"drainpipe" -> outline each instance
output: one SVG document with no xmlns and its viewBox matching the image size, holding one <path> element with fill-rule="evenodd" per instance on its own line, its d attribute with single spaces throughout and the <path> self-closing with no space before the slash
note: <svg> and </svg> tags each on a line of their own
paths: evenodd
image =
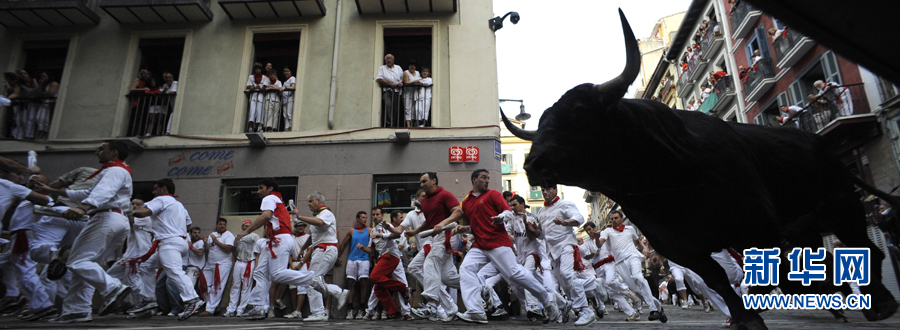
<svg viewBox="0 0 900 330">
<path fill-rule="evenodd" d="M 342 14 L 342 0 L 338 0 L 337 5 L 334 38 L 333 58 L 332 63 L 331 81 L 329 102 L 328 115 L 328 129 L 334 129 L 334 117 L 336 97 L 337 73 L 339 48 L 340 30 Z"/>
</svg>

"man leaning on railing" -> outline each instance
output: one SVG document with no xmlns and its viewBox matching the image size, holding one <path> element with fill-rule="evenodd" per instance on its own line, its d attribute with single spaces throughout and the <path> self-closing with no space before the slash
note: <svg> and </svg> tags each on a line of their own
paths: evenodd
<svg viewBox="0 0 900 330">
<path fill-rule="evenodd" d="M 399 66 L 394 65 L 394 56 L 391 54 L 386 54 L 384 58 L 384 64 L 379 69 L 378 75 L 375 80 L 382 88 L 382 110 L 383 126 L 388 127 L 395 126 L 399 126 L 400 116 L 400 108 L 402 104 L 401 94 L 403 71 Z"/>
</svg>

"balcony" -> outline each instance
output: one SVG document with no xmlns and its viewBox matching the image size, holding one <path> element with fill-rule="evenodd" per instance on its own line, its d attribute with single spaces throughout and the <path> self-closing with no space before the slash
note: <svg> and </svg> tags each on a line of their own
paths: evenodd
<svg viewBox="0 0 900 330">
<path fill-rule="evenodd" d="M 776 81 L 774 66 L 771 58 L 763 58 L 755 65 L 750 68 L 747 76 L 743 79 L 742 84 L 746 100 L 749 102 L 757 101 L 768 91 L 773 87 Z"/>
<path fill-rule="evenodd" d="M 190 22 L 211 21 L 213 16 L 208 4 L 210 0 L 99 0 L 99 7 L 102 9 L 120 24 L 133 23 L 185 22 Z"/>
<path fill-rule="evenodd" d="M 702 55 L 701 60 L 707 60 L 716 52 L 720 49 L 724 42 L 724 38 L 721 31 L 722 28 L 718 22 L 711 22 L 706 31 L 700 43 Z"/>
<path fill-rule="evenodd" d="M 528 198 L 532 200 L 543 199 L 542 191 L 540 190 L 530 190 L 529 193 Z"/>
<path fill-rule="evenodd" d="M 834 87 L 818 96 L 806 105 L 803 110 L 793 116 L 785 126 L 794 126 L 804 131 L 818 134 L 838 142 L 844 142 L 877 134 L 872 132 L 878 130 L 876 119 L 869 107 L 863 83 L 857 83 Z"/>
<path fill-rule="evenodd" d="M 815 46 L 815 42 L 809 38 L 792 29 L 788 29 L 781 33 L 781 36 L 773 41 L 774 54 L 778 61 L 776 66 L 781 69 L 792 67 L 798 61 Z"/>
<path fill-rule="evenodd" d="M 736 7 L 733 7 L 729 18 L 730 24 L 733 30 L 732 38 L 735 39 L 743 38 L 748 32 L 752 31 L 754 26 L 762 15 L 762 12 L 745 1 L 743 1 L 738 3 Z"/>
<path fill-rule="evenodd" d="M 293 126 L 294 94 L 296 90 L 287 88 L 282 90 L 269 88 L 265 90 L 254 89 L 245 91 L 248 106 L 247 117 L 244 128 L 247 133 L 260 132 L 276 132 L 291 131 Z"/>
<path fill-rule="evenodd" d="M 326 15 L 326 10 L 322 0 L 219 0 L 218 2 L 230 19 L 266 19 L 290 17 L 292 18 L 305 17 L 320 17 Z"/>
<path fill-rule="evenodd" d="M 430 91 L 433 86 L 420 86 L 413 85 L 402 87 L 402 94 L 385 88 L 382 92 L 381 127 L 431 127 L 431 95 Z M 409 106 L 409 119 L 406 118 L 407 108 Z M 413 100 L 406 100 L 407 96 Z"/>
<path fill-rule="evenodd" d="M 680 74 L 679 79 L 677 83 L 677 95 L 681 98 L 686 98 L 690 93 L 694 86 L 694 83 L 689 78 L 692 72 L 691 68 L 689 64 L 686 70 Z"/>
<path fill-rule="evenodd" d="M 33 97 L 24 97 L 12 98 L 8 108 L 13 114 L 11 120 L 7 122 L 9 126 L 5 130 L 8 137 L 19 140 L 40 140 L 47 139 L 57 97 L 43 97 L 38 94 Z M 33 120 L 29 120 L 29 114 L 35 114 Z"/>
<path fill-rule="evenodd" d="M 51 26 L 94 25 L 98 23 L 100 19 L 98 15 L 87 7 L 87 0 L 34 0 L 30 1 L 0 1 L 0 25 L 7 27 L 28 27 Z"/>
<path fill-rule="evenodd" d="M 709 61 L 703 60 L 701 55 L 697 54 L 693 58 L 690 65 L 692 68 L 689 78 L 690 81 L 695 82 L 703 76 L 707 67 Z"/>
<path fill-rule="evenodd" d="M 514 164 L 501 164 L 501 174 L 510 174 L 515 173 L 517 172 Z"/>
<path fill-rule="evenodd" d="M 669 96 L 671 91 L 675 86 L 671 81 L 671 80 L 666 79 L 664 84 L 662 84 L 656 96 L 658 100 L 665 103 L 666 98 Z"/>
<path fill-rule="evenodd" d="M 126 136 L 149 137 L 169 134 L 176 93 L 169 93 L 163 94 L 158 91 L 154 93 L 139 91 L 132 91 L 128 96 L 131 106 L 130 116 Z"/>
<path fill-rule="evenodd" d="M 734 97 L 735 93 L 732 84 L 732 76 L 725 76 L 717 83 L 709 97 L 702 103 L 698 110 L 699 112 L 714 114 L 722 110 L 730 104 Z"/>
<path fill-rule="evenodd" d="M 356 0 L 357 7 L 359 15 L 374 14 L 393 14 L 416 13 L 456 13 L 458 4 L 456 0 Z"/>
</svg>

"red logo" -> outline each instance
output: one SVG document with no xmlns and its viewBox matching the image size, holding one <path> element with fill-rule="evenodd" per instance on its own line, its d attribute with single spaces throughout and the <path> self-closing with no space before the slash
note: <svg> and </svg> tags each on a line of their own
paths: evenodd
<svg viewBox="0 0 900 330">
<path fill-rule="evenodd" d="M 168 165 L 171 166 L 174 164 L 179 162 L 185 159 L 185 155 L 182 151 L 182 153 L 168 160 Z"/>
<path fill-rule="evenodd" d="M 475 146 L 467 146 L 465 149 L 465 162 L 468 163 L 478 163 L 479 161 L 479 148 Z"/>
<path fill-rule="evenodd" d="M 465 152 L 463 148 L 458 146 L 453 146 L 449 148 L 449 162 L 452 163 L 462 163 L 464 160 L 464 154 Z"/>
<path fill-rule="evenodd" d="M 229 170 L 234 167 L 233 162 L 234 161 L 230 161 L 228 162 L 223 164 L 217 167 L 217 174 L 219 174 L 225 171 Z"/>
</svg>

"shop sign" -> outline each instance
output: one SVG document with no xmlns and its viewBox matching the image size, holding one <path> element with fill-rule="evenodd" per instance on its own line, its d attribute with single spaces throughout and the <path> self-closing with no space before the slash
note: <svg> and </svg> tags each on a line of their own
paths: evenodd
<svg viewBox="0 0 900 330">
<path fill-rule="evenodd" d="M 449 163 L 462 163 L 464 160 L 464 152 L 465 152 L 464 148 L 463 148 L 459 146 L 453 146 L 449 148 Z"/>
<path fill-rule="evenodd" d="M 202 150 L 204 151 L 181 152 L 168 159 L 168 168 L 166 177 L 189 178 L 216 177 L 225 176 L 233 176 L 235 167 L 234 162 L 235 150 Z"/>
<path fill-rule="evenodd" d="M 465 162 L 468 163 L 478 163 L 479 161 L 479 154 L 480 152 L 478 147 L 474 146 L 467 146 L 465 149 Z"/>
</svg>

